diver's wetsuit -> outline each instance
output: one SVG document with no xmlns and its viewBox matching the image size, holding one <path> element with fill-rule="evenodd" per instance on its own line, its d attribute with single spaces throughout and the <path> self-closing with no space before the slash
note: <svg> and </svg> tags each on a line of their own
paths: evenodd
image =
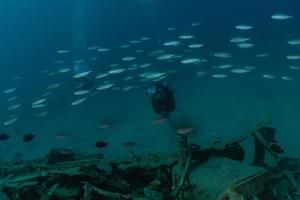
<svg viewBox="0 0 300 200">
<path fill-rule="evenodd" d="M 153 110 L 160 115 L 165 118 L 169 117 L 169 113 L 170 113 L 175 109 L 176 105 L 175 106 L 174 92 L 168 87 L 166 83 L 157 83 L 153 89 L 155 90 L 151 96 L 151 101 Z"/>
</svg>

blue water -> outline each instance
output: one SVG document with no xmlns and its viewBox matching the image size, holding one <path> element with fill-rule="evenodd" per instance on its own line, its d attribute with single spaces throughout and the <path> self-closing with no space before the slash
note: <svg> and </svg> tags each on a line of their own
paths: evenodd
<svg viewBox="0 0 300 200">
<path fill-rule="evenodd" d="M 145 0 L 96 0 L 82 1 L 60 0 L 47 1 L 3 0 L 0 4 L 0 22 L 1 26 L 0 37 L 0 91 L 0 130 L 12 136 L 8 140 L 0 142 L 0 160 L 12 159 L 16 153 L 22 153 L 24 159 L 43 156 L 52 148 L 65 147 L 78 152 L 101 152 L 108 156 L 123 156 L 127 154 L 121 147 L 124 142 L 133 141 L 137 143 L 137 151 L 141 153 L 174 150 L 174 135 L 173 124 L 180 119 L 185 119 L 197 126 L 197 130 L 190 135 L 191 141 L 207 146 L 215 138 L 225 141 L 242 133 L 250 127 L 269 116 L 273 117 L 278 139 L 284 146 L 288 155 L 300 156 L 298 145 L 300 128 L 298 124 L 300 103 L 300 71 L 289 69 L 289 65 L 300 65 L 299 61 L 286 60 L 287 55 L 299 53 L 299 46 L 291 46 L 287 44 L 287 39 L 300 38 L 300 23 L 299 18 L 300 2 L 296 0 L 278 1 L 198 0 L 171 1 Z M 72 94 L 72 72 L 47 77 L 43 71 L 49 70 L 45 73 L 57 72 L 61 67 L 72 68 L 74 60 L 82 58 L 87 59 L 98 55 L 99 60 L 86 62 L 94 78 L 98 73 L 106 72 L 111 69 L 110 64 L 116 63 L 127 69 L 133 64 L 153 63 L 150 69 L 140 69 L 136 71 L 127 71 L 119 75 L 113 75 L 94 81 L 97 86 L 108 80 L 115 82 L 117 88 L 123 88 L 127 86 L 137 86 L 138 88 L 125 92 L 111 89 L 87 95 L 87 101 L 77 106 L 69 106 L 76 97 Z M 138 75 L 146 71 L 177 70 L 175 74 L 170 73 L 166 79 L 174 90 L 178 107 L 171 116 L 168 122 L 154 126 L 152 122 L 157 116 L 152 110 L 150 102 L 146 95 L 146 89 L 154 84 L 150 81 L 140 83 Z M 183 65 L 177 60 L 173 62 L 157 61 L 155 57 L 149 55 L 153 50 L 166 49 L 167 53 L 183 54 L 185 58 L 192 57 L 206 58 L 208 62 L 198 65 Z M 214 79 L 210 75 L 218 72 L 212 66 L 221 64 L 232 64 L 238 67 L 247 65 L 256 66 L 255 70 L 243 75 L 226 72 L 229 76 L 223 79 Z M 31 109 L 31 103 L 41 97 L 47 91 L 47 87 L 54 83 L 62 84 L 47 97 L 47 107 L 39 109 Z M 255 46 L 249 49 L 240 49 L 228 41 L 235 36 L 249 37 Z M 178 35 L 191 34 L 196 37 L 190 41 L 183 41 L 184 45 L 173 48 L 163 46 L 164 41 L 179 40 Z M 128 44 L 133 40 L 138 40 L 142 37 L 150 37 L 151 40 L 132 45 L 130 49 L 119 49 L 120 45 Z M 273 13 L 285 13 L 291 15 L 292 19 L 280 21 L 269 18 Z M 195 42 L 206 44 L 203 48 L 186 52 L 188 44 Z M 232 58 L 226 59 L 215 58 L 211 55 L 217 52 L 227 52 L 232 54 Z M 22 135 L 29 132 L 36 134 L 34 140 L 28 143 L 22 142 Z M 109 147 L 102 149 L 96 149 L 95 140 L 104 140 L 109 142 Z M 249 24 L 255 27 L 248 31 L 240 31 L 233 28 L 239 24 Z M 112 127 L 102 130 L 99 125 L 103 119 L 111 119 Z M 87 51 L 89 46 L 96 46 L 112 49 L 107 52 Z M 127 63 L 121 61 L 124 56 L 136 56 L 137 60 Z M 278 78 L 270 80 L 262 78 L 261 74 L 274 74 Z M 5 127 L 4 123 L 13 117 L 19 117 L 15 123 Z M 19 108 L 9 112 L 6 108 L 16 103 L 22 104 Z M 7 95 L 1 92 L 8 88 L 16 88 L 16 92 Z M 270 57 L 262 59 L 256 58 L 255 54 L 268 53 Z M 64 139 L 56 139 L 57 133 L 67 133 L 68 137 Z M 57 54 L 59 49 L 67 49 L 72 52 L 68 54 Z M 204 71 L 208 73 L 202 77 L 196 77 L 196 71 Z M 279 76 L 291 76 L 293 81 L 283 81 Z M 14 103 L 7 103 L 8 98 L 18 96 Z M 36 117 L 36 113 L 49 112 L 43 117 Z M 135 76 L 130 82 L 122 80 L 128 76 Z M 59 65 L 53 64 L 59 60 L 64 60 L 65 64 Z M 194 22 L 201 22 L 200 26 L 189 26 Z M 166 31 L 167 27 L 175 27 L 176 31 Z M 142 54 L 134 53 L 137 49 L 145 50 Z M 20 75 L 18 81 L 12 78 Z"/>
</svg>

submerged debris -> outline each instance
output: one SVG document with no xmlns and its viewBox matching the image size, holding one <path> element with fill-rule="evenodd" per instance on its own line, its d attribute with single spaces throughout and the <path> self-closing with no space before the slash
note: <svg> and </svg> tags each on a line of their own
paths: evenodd
<svg viewBox="0 0 300 200">
<path fill-rule="evenodd" d="M 293 200 L 299 198 L 300 166 L 300 160 L 282 157 L 282 149 L 275 139 L 276 130 L 271 127 L 259 124 L 241 136 L 227 143 L 208 148 L 204 148 L 192 143 L 188 140 L 187 134 L 178 132 L 176 136 L 178 149 L 176 158 L 170 159 L 170 154 L 154 153 L 138 156 L 132 151 L 137 144 L 133 142 L 127 142 L 123 144 L 124 148 L 130 151 L 131 157 L 116 159 L 105 159 L 102 154 L 77 154 L 68 149 L 54 149 L 44 158 L 29 161 L 0 163 L 1 182 L 0 199 L 7 200 L 11 199 L 50 200 L 96 200 L 100 199 L 111 200 L 187 200 L 196 199 L 215 200 L 262 199 L 282 200 L 287 198 Z M 249 138 L 253 138 L 255 147 L 253 165 L 244 163 L 245 151 L 240 143 Z M 275 161 L 272 165 L 264 158 L 268 152 Z M 100 147 L 105 147 L 107 143 L 99 140 Z"/>
<path fill-rule="evenodd" d="M 5 165 L 1 165 L 0 170 L 2 177 L 3 195 L 7 196 L 7 199 L 16 199 L 15 196 L 19 196 L 23 199 L 37 200 L 44 199 L 67 200 L 92 199 L 133 199 L 140 200 L 144 199 L 142 195 L 144 188 L 147 188 L 147 196 L 156 193 L 169 193 L 166 189 L 171 187 L 170 170 L 173 163 L 166 164 L 163 159 L 153 161 L 153 155 L 145 156 L 140 166 L 136 166 L 131 163 L 132 158 L 126 158 L 122 160 L 117 160 L 112 162 L 108 160 L 104 160 L 102 154 L 89 155 L 75 154 L 69 150 L 65 149 L 54 149 L 43 159 L 31 161 L 25 161 L 21 164 L 8 167 Z M 111 170 L 105 167 L 109 162 Z M 0 198 L 2 196 L 0 191 Z M 166 187 L 161 187 L 163 185 Z"/>
</svg>

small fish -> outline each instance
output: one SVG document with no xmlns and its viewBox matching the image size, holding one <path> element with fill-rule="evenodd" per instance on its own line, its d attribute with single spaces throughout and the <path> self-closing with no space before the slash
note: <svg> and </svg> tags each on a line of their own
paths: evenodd
<svg viewBox="0 0 300 200">
<path fill-rule="evenodd" d="M 175 58 L 175 55 L 173 54 L 163 54 L 159 56 L 158 55 L 157 60 L 167 60 Z"/>
<path fill-rule="evenodd" d="M 134 86 L 128 86 L 123 88 L 122 87 L 122 91 L 128 91 L 134 88 L 132 87 Z"/>
<path fill-rule="evenodd" d="M 269 74 L 262 74 L 262 77 L 266 79 L 274 79 L 277 77 L 275 75 Z"/>
<path fill-rule="evenodd" d="M 89 60 L 91 61 L 95 61 L 99 60 L 99 57 L 95 56 L 94 57 L 90 57 Z"/>
<path fill-rule="evenodd" d="M 247 43 L 241 43 L 237 45 L 239 46 L 238 47 L 242 49 L 247 49 L 255 46 L 253 45 L 255 44 Z"/>
<path fill-rule="evenodd" d="M 96 78 L 97 79 L 103 78 L 109 75 L 109 73 L 101 73 L 97 75 Z"/>
<path fill-rule="evenodd" d="M 59 133 L 54 137 L 59 140 L 63 140 L 68 138 L 71 136 L 67 133 Z"/>
<path fill-rule="evenodd" d="M 11 136 L 5 133 L 0 133 L 0 141 L 8 140 L 10 137 Z"/>
<path fill-rule="evenodd" d="M 69 105 L 75 106 L 80 104 L 87 100 L 87 98 L 81 98 L 79 99 L 78 99 L 70 103 L 72 104 Z"/>
<path fill-rule="evenodd" d="M 281 76 L 281 79 L 287 81 L 294 81 L 292 80 L 294 79 L 289 76 Z"/>
<path fill-rule="evenodd" d="M 189 48 L 194 49 L 200 48 L 204 46 L 204 45 L 199 43 L 196 43 L 188 45 Z"/>
<path fill-rule="evenodd" d="M 12 93 L 16 91 L 16 88 L 9 88 L 5 90 L 2 92 L 6 94 Z"/>
<path fill-rule="evenodd" d="M 293 18 L 292 16 L 282 13 L 275 13 L 277 14 L 273 14 L 271 17 L 272 19 L 279 20 L 285 20 Z"/>
<path fill-rule="evenodd" d="M 138 69 L 138 66 L 137 65 L 133 65 L 133 66 L 128 68 L 128 71 L 133 71 Z"/>
<path fill-rule="evenodd" d="M 246 42 L 250 40 L 250 38 L 243 37 L 237 36 L 238 37 L 234 37 L 230 39 L 230 42 L 235 43 L 242 43 Z"/>
<path fill-rule="evenodd" d="M 115 69 L 108 71 L 108 74 L 119 74 L 124 72 L 125 71 L 127 70 L 123 68 L 118 68 L 116 69 Z"/>
<path fill-rule="evenodd" d="M 90 90 L 85 90 L 83 89 L 81 90 L 76 91 L 72 94 L 77 95 L 83 95 L 87 94 L 91 92 Z"/>
<path fill-rule="evenodd" d="M 86 72 L 82 72 L 74 75 L 73 78 L 78 79 L 76 78 L 80 78 L 88 76 L 92 71 L 84 71 Z"/>
<path fill-rule="evenodd" d="M 164 43 L 163 42 L 163 46 L 168 46 L 166 47 L 171 46 L 180 46 L 181 44 L 181 42 L 179 41 L 173 40 L 175 41 L 168 41 Z"/>
<path fill-rule="evenodd" d="M 44 97 L 51 95 L 53 93 L 50 91 L 48 92 L 47 92 L 41 95 Z"/>
<path fill-rule="evenodd" d="M 18 120 L 18 117 L 14 117 L 16 118 L 13 118 L 9 120 L 4 122 L 5 127 L 6 126 L 10 125 L 14 123 Z"/>
<path fill-rule="evenodd" d="M 253 28 L 253 26 L 244 24 L 239 25 L 235 26 L 236 29 L 241 30 L 249 30 Z"/>
<path fill-rule="evenodd" d="M 39 113 L 36 114 L 36 117 L 43 117 L 49 113 L 46 111 Z"/>
<path fill-rule="evenodd" d="M 290 69 L 295 70 L 300 70 L 300 66 L 289 66 Z"/>
<path fill-rule="evenodd" d="M 143 41 L 147 41 L 151 39 L 150 37 L 141 37 L 140 40 Z"/>
<path fill-rule="evenodd" d="M 177 70 L 167 70 L 166 73 L 170 74 L 174 74 L 180 72 Z"/>
<path fill-rule="evenodd" d="M 53 89 L 54 89 L 60 86 L 62 84 L 58 83 L 55 83 L 50 85 L 46 88 L 50 90 Z"/>
<path fill-rule="evenodd" d="M 215 78 L 219 79 L 228 77 L 228 75 L 224 74 L 213 74 L 212 77 Z"/>
<path fill-rule="evenodd" d="M 61 148 L 54 150 L 58 152 L 56 153 L 59 153 L 59 155 L 65 155 L 63 156 L 68 155 L 73 155 L 74 154 L 70 149 L 64 148 Z"/>
<path fill-rule="evenodd" d="M 244 69 L 248 70 L 252 71 L 250 70 L 255 70 L 257 68 L 254 66 L 250 66 L 248 65 L 244 67 Z"/>
<path fill-rule="evenodd" d="M 62 73 L 66 73 L 71 71 L 71 68 L 62 68 L 57 72 Z"/>
<path fill-rule="evenodd" d="M 54 64 L 57 65 L 64 64 L 66 62 L 62 60 L 57 60 L 59 61 L 55 61 Z"/>
<path fill-rule="evenodd" d="M 201 77 L 207 74 L 207 72 L 202 71 L 198 71 L 196 74 L 197 77 Z"/>
<path fill-rule="evenodd" d="M 181 128 L 176 131 L 176 133 L 180 134 L 184 134 L 185 135 L 190 133 L 196 129 L 196 127 L 184 127 L 186 128 Z"/>
<path fill-rule="evenodd" d="M 194 38 L 196 36 L 190 35 L 186 35 L 188 34 L 179 36 L 179 40 L 180 39 L 186 40 Z"/>
<path fill-rule="evenodd" d="M 152 79 L 152 81 L 157 82 L 159 82 L 166 78 L 168 76 L 161 76 L 161 77 L 154 79 Z"/>
<path fill-rule="evenodd" d="M 216 138 L 217 139 L 214 139 L 210 142 L 214 145 L 216 145 L 220 143 L 220 140 Z"/>
<path fill-rule="evenodd" d="M 98 48 L 97 51 L 100 52 L 105 52 L 110 51 L 110 48 Z"/>
<path fill-rule="evenodd" d="M 58 73 L 56 72 L 49 72 L 47 75 L 47 77 L 52 77 L 56 75 Z"/>
<path fill-rule="evenodd" d="M 124 49 L 129 48 L 132 46 L 130 45 L 121 45 L 120 48 Z"/>
<path fill-rule="evenodd" d="M 150 56 L 158 55 L 163 53 L 166 51 L 162 49 L 158 49 L 160 50 L 155 50 L 150 53 Z"/>
<path fill-rule="evenodd" d="M 300 45 L 300 39 L 292 39 L 288 41 L 288 44 L 296 46 L 294 45 Z"/>
<path fill-rule="evenodd" d="M 175 31 L 177 29 L 174 27 L 169 27 L 165 29 L 168 31 Z"/>
<path fill-rule="evenodd" d="M 223 52 L 219 52 L 215 53 L 212 55 L 218 58 L 230 58 L 233 56 L 229 53 Z"/>
<path fill-rule="evenodd" d="M 137 40 L 133 40 L 129 42 L 132 44 L 138 44 L 142 42 L 138 40 Z"/>
<path fill-rule="evenodd" d="M 134 79 L 134 77 L 132 76 L 128 76 L 123 78 L 124 81 L 128 81 Z"/>
<path fill-rule="evenodd" d="M 194 22 L 189 25 L 191 26 L 200 26 L 201 24 L 201 22 Z"/>
<path fill-rule="evenodd" d="M 180 62 L 183 64 L 197 64 L 202 62 L 202 60 L 198 58 L 187 58 L 183 60 Z"/>
<path fill-rule="evenodd" d="M 230 71 L 233 73 L 238 74 L 242 74 L 250 72 L 249 70 L 242 68 L 235 68 Z"/>
<path fill-rule="evenodd" d="M 36 105 L 44 103 L 44 102 L 48 99 L 45 98 L 37 100 L 32 103 L 33 106 Z"/>
<path fill-rule="evenodd" d="M 122 144 L 123 147 L 127 149 L 131 149 L 135 147 L 136 145 L 137 147 L 137 143 L 135 142 L 126 142 Z"/>
<path fill-rule="evenodd" d="M 20 104 L 16 104 L 14 105 L 13 105 L 7 108 L 7 110 L 10 110 L 8 111 L 13 110 L 14 110 L 20 107 L 22 105 Z"/>
<path fill-rule="evenodd" d="M 60 50 L 58 50 L 57 53 L 60 54 L 65 54 L 70 53 L 70 50 L 62 49 Z"/>
<path fill-rule="evenodd" d="M 152 122 L 152 124 L 158 125 L 163 123 L 167 121 L 169 119 L 165 118 L 161 117 L 161 118 L 154 119 Z"/>
<path fill-rule="evenodd" d="M 33 105 L 30 107 L 35 108 L 42 108 L 47 106 L 47 104 L 35 104 L 37 105 Z"/>
<path fill-rule="evenodd" d="M 9 102 L 10 102 L 15 100 L 19 97 L 17 96 L 15 96 L 10 98 L 6 101 Z"/>
<path fill-rule="evenodd" d="M 25 142 L 29 142 L 33 140 L 35 136 L 34 134 L 30 133 L 23 135 L 23 141 Z"/>
<path fill-rule="evenodd" d="M 163 72 L 147 72 L 142 74 L 139 76 L 143 77 L 147 79 L 155 79 L 163 76 L 166 74 Z"/>
<path fill-rule="evenodd" d="M 95 144 L 97 148 L 103 148 L 107 146 L 108 146 L 108 142 L 102 141 L 103 140 L 99 140 L 95 142 L 97 143 Z"/>
<path fill-rule="evenodd" d="M 44 74 L 49 74 L 50 73 L 49 70 L 43 70 L 39 73 Z"/>
<path fill-rule="evenodd" d="M 224 64 L 216 67 L 220 69 L 225 69 L 233 67 L 233 65 L 231 64 Z"/>
<path fill-rule="evenodd" d="M 97 90 L 105 90 L 110 88 L 114 86 L 116 84 L 110 83 L 106 83 L 108 84 L 104 84 L 97 87 Z"/>
<path fill-rule="evenodd" d="M 100 47 L 96 46 L 91 46 L 86 49 L 90 50 L 96 50 Z"/>
<path fill-rule="evenodd" d="M 80 60 L 76 60 L 75 59 L 74 64 L 80 64 L 85 62 L 85 60 L 83 59 L 78 59 Z"/>
<path fill-rule="evenodd" d="M 134 51 L 137 53 L 143 53 L 145 51 L 141 49 L 138 49 Z"/>
<path fill-rule="evenodd" d="M 136 59 L 136 57 L 130 56 L 126 56 L 128 57 L 124 57 L 123 56 L 122 61 L 132 61 Z"/>
<path fill-rule="evenodd" d="M 290 55 L 286 56 L 286 59 L 291 60 L 300 60 L 300 55 Z"/>
<path fill-rule="evenodd" d="M 256 57 L 259 58 L 265 58 L 270 57 L 270 55 L 265 53 L 261 54 L 257 54 Z"/>
<path fill-rule="evenodd" d="M 111 128 L 113 126 L 113 122 L 112 124 L 111 120 L 104 120 L 100 123 L 99 128 L 104 129 Z"/>
<path fill-rule="evenodd" d="M 151 66 L 153 64 L 151 63 L 146 63 L 139 66 L 141 68 L 147 68 Z"/>
</svg>

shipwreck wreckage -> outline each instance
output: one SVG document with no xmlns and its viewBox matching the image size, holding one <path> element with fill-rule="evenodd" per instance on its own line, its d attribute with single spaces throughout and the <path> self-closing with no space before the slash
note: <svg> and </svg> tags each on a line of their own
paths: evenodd
<svg viewBox="0 0 300 200">
<path fill-rule="evenodd" d="M 275 130 L 265 122 L 256 125 L 241 136 L 221 145 L 217 140 L 210 148 L 203 148 L 196 144 L 190 143 L 186 134 L 176 133 L 177 151 L 175 156 L 166 155 L 162 153 L 153 153 L 141 156 L 134 153 L 132 149 L 128 149 L 133 156 L 116 160 L 105 160 L 101 154 L 93 155 L 81 154 L 77 155 L 67 149 L 54 149 L 44 158 L 28 161 L 17 160 L 1 163 L 0 168 L 1 177 L 0 182 L 0 200 L 7 200 L 142 200 L 239 200 L 254 199 L 267 200 L 300 199 L 300 160 L 284 157 L 282 149 L 275 139 Z M 255 148 L 252 163 L 243 162 L 246 153 L 241 143 L 248 139 L 253 139 Z"/>
</svg>

